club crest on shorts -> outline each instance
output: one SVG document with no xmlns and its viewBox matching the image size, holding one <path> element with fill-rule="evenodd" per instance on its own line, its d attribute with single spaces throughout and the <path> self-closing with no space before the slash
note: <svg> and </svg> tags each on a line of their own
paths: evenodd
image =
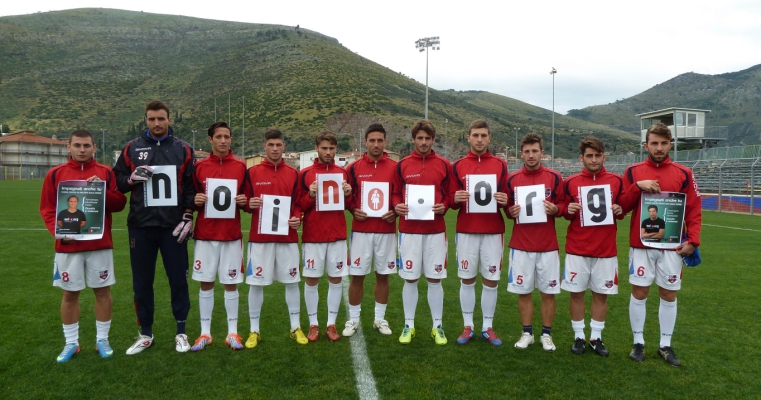
<svg viewBox="0 0 761 400">
<path fill-rule="evenodd" d="M 614 285 L 612 280 L 606 280 L 604 284 L 605 287 L 609 289 L 613 287 Z"/>
<path fill-rule="evenodd" d="M 130 248 L 135 248 L 135 240 L 134 238 L 130 238 Z"/>
<path fill-rule="evenodd" d="M 238 270 L 237 268 L 233 268 L 228 270 L 228 276 L 232 279 L 236 278 L 238 275 Z"/>
<path fill-rule="evenodd" d="M 291 277 L 295 277 L 297 274 L 297 270 L 299 269 L 295 268 L 291 268 L 289 274 Z"/>
<path fill-rule="evenodd" d="M 437 273 L 441 273 L 443 269 L 443 268 L 442 264 L 435 264 L 434 267 L 435 272 Z"/>
<path fill-rule="evenodd" d="M 392 262 L 388 262 L 388 266 L 387 264 L 388 269 L 392 269 L 396 268 L 396 264 L 393 260 Z"/>
<path fill-rule="evenodd" d="M 109 270 L 107 269 L 103 270 L 102 269 L 99 273 L 99 278 L 102 280 L 107 280 L 109 276 Z"/>
<path fill-rule="evenodd" d="M 342 270 L 343 266 L 344 266 L 344 262 L 342 261 L 338 261 L 340 262 L 336 262 L 336 267 L 338 270 Z"/>
<path fill-rule="evenodd" d="M 492 274 L 494 274 L 497 270 L 497 269 L 496 265 L 491 265 L 493 266 L 489 266 L 488 271 Z"/>
<path fill-rule="evenodd" d="M 548 286 L 552 288 L 556 287 L 557 285 L 557 280 L 552 280 L 548 282 Z"/>
<path fill-rule="evenodd" d="M 677 280 L 677 275 L 669 275 L 667 281 L 672 284 L 676 282 Z"/>
</svg>

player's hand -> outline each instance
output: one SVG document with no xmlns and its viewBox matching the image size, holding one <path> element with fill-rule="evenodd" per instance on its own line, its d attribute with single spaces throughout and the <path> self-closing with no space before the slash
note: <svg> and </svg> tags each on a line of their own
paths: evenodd
<svg viewBox="0 0 761 400">
<path fill-rule="evenodd" d="M 197 207 L 201 207 L 204 206 L 208 198 L 205 194 L 199 193 L 198 192 L 194 198 L 194 202 Z"/>
<path fill-rule="evenodd" d="M 297 229 L 301 224 L 301 219 L 298 217 L 294 216 L 289 219 L 288 222 L 289 227 L 293 229 Z"/>
<path fill-rule="evenodd" d="M 499 192 L 495 192 L 494 195 L 495 200 L 496 200 L 498 205 L 501 206 L 505 206 L 507 203 L 508 199 L 508 195 L 505 193 Z"/>
<path fill-rule="evenodd" d="M 581 205 L 578 203 L 569 203 L 568 208 L 568 214 L 571 215 L 572 215 L 581 210 Z"/>
<path fill-rule="evenodd" d="M 687 242 L 685 242 L 676 247 L 676 251 L 678 255 L 684 256 L 688 256 L 692 254 L 694 252 L 695 248 L 691 243 Z"/>
<path fill-rule="evenodd" d="M 457 204 L 468 201 L 469 197 L 469 192 L 468 192 L 464 190 L 459 190 L 455 192 L 454 198 L 454 202 Z"/>
<path fill-rule="evenodd" d="M 643 192 L 656 193 L 660 193 L 661 189 L 659 185 L 657 180 L 642 180 L 644 181 L 640 181 L 636 182 L 636 184 Z"/>
<path fill-rule="evenodd" d="M 400 203 L 396 205 L 395 210 L 396 214 L 401 216 L 405 216 L 408 215 L 409 210 L 408 205 L 403 203 Z"/>
<path fill-rule="evenodd" d="M 191 212 L 185 212 L 183 215 L 182 220 L 173 231 L 173 236 L 178 237 L 177 242 L 182 243 L 186 240 L 192 238 L 192 234 L 193 216 Z"/>
<path fill-rule="evenodd" d="M 549 215 L 553 216 L 557 214 L 559 210 L 558 206 L 546 200 L 543 200 L 544 205 L 546 214 Z"/>
<path fill-rule="evenodd" d="M 388 210 L 381 218 L 382 220 L 389 223 L 394 223 L 396 219 L 396 215 L 397 216 L 394 210 Z"/>
<path fill-rule="evenodd" d="M 434 204 L 433 208 L 432 206 L 432 211 L 436 214 L 442 215 L 447 211 L 447 207 L 443 204 L 439 203 L 438 204 Z"/>
<path fill-rule="evenodd" d="M 260 208 L 263 203 L 263 200 L 259 197 L 251 197 L 253 198 L 249 199 L 249 208 L 254 209 Z"/>
<path fill-rule="evenodd" d="M 621 215 L 623 212 L 623 210 L 621 206 L 617 204 L 613 204 L 611 207 L 611 209 L 614 215 Z"/>
<path fill-rule="evenodd" d="M 87 182 L 95 182 L 102 181 L 102 179 L 96 175 L 94 175 L 86 179 Z"/>
<path fill-rule="evenodd" d="M 521 205 L 517 204 L 516 205 L 509 207 L 508 210 L 509 213 L 512 218 L 517 218 L 520 214 Z"/>
<path fill-rule="evenodd" d="M 358 208 L 356 208 L 353 212 L 354 219 L 358 221 L 362 221 L 366 220 L 367 216 L 367 213 Z"/>
<path fill-rule="evenodd" d="M 317 191 L 318 187 L 318 185 L 317 181 L 316 181 L 312 183 L 309 188 L 309 197 L 312 198 L 316 198 Z"/>
<path fill-rule="evenodd" d="M 240 207 L 245 207 L 247 202 L 246 196 L 244 194 L 240 194 L 235 197 L 236 204 Z"/>
<path fill-rule="evenodd" d="M 345 181 L 343 181 L 342 184 L 344 195 L 346 197 L 350 196 L 352 189 L 350 185 Z"/>
<path fill-rule="evenodd" d="M 128 181 L 129 184 L 134 185 L 138 183 L 145 182 L 151 178 L 153 174 L 153 169 L 149 166 L 138 166 L 132 173 Z"/>
</svg>

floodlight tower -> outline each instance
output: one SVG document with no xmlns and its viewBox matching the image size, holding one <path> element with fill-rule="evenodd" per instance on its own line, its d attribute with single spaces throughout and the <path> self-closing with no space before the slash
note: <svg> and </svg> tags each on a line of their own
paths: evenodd
<svg viewBox="0 0 761 400">
<path fill-rule="evenodd" d="M 428 119 L 428 50 L 429 46 L 432 50 L 440 50 L 440 39 L 437 35 L 436 37 L 428 37 L 420 39 L 415 42 L 417 49 L 421 52 L 426 51 L 426 87 L 425 110 L 425 119 Z"/>
<path fill-rule="evenodd" d="M 107 129 L 103 128 L 99 129 L 102 131 L 102 163 L 105 164 L 106 164 L 106 160 L 105 141 L 105 131 L 107 131 Z"/>
<path fill-rule="evenodd" d="M 554 157 L 555 144 L 555 140 L 554 111 L 554 75 L 558 72 L 553 66 L 550 72 L 552 76 L 552 151 L 551 155 L 552 159 L 552 166 L 554 169 L 555 155 Z"/>
</svg>

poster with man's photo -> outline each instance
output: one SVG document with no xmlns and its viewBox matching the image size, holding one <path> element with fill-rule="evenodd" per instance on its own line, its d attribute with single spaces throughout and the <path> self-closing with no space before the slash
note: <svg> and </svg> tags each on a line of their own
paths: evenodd
<svg viewBox="0 0 761 400">
<path fill-rule="evenodd" d="M 102 238 L 103 234 L 105 213 L 105 181 L 88 182 L 83 180 L 60 181 L 57 191 L 57 212 L 55 238 L 60 239 L 68 238 L 79 240 L 94 240 Z"/>
<path fill-rule="evenodd" d="M 643 245 L 659 249 L 673 249 L 680 245 L 684 221 L 686 194 L 675 192 L 647 193 L 643 192 L 641 198 L 641 210 L 640 235 Z"/>
</svg>

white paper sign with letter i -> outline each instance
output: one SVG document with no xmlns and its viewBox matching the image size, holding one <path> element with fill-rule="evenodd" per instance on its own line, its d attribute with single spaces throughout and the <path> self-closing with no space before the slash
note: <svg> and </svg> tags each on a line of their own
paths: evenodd
<svg viewBox="0 0 761 400">
<path fill-rule="evenodd" d="M 474 174 L 466 175 L 467 189 L 469 193 L 469 199 L 467 205 L 467 212 L 472 213 L 496 213 L 497 209 L 497 203 L 493 196 L 497 187 L 495 174 L 486 174 L 482 175 Z"/>
<path fill-rule="evenodd" d="M 612 198 L 610 185 L 606 184 L 605 185 L 589 186 L 584 186 L 579 188 L 579 199 L 581 207 L 581 217 L 582 215 L 581 225 L 585 227 L 604 225 L 610 225 L 614 223 L 613 218 L 613 213 L 611 209 L 612 203 Z"/>
<path fill-rule="evenodd" d="M 362 184 L 362 201 L 361 205 L 362 209 L 367 215 L 367 217 L 382 217 L 389 209 L 389 182 L 374 182 L 364 181 Z"/>
<path fill-rule="evenodd" d="M 317 174 L 317 181 L 318 185 L 316 197 L 316 207 L 317 211 L 329 211 L 344 210 L 344 195 L 342 187 L 343 178 L 343 174 Z"/>
<path fill-rule="evenodd" d="M 522 186 L 515 189 L 515 197 L 517 204 L 521 205 L 518 222 L 522 224 L 529 223 L 542 223 L 547 221 L 547 216 L 543 202 L 545 198 L 545 187 L 542 183 L 541 185 Z"/>
<path fill-rule="evenodd" d="M 265 195 L 261 195 L 262 201 L 262 205 L 259 212 L 259 218 L 258 233 L 262 234 L 279 235 L 288 235 L 289 231 L 288 221 L 290 217 L 291 205 L 291 198 L 288 196 Z"/>
<path fill-rule="evenodd" d="M 408 207 L 408 214 L 406 218 L 409 220 L 433 220 L 434 218 L 433 207 L 435 199 L 435 187 L 432 185 L 418 185 L 408 184 L 406 187 L 406 199 Z"/>
<path fill-rule="evenodd" d="M 205 207 L 205 217 L 212 219 L 230 219 L 235 218 L 235 211 L 236 207 L 235 198 L 237 191 L 237 180 L 233 179 L 225 179 L 207 178 L 206 191 L 207 199 Z"/>
<path fill-rule="evenodd" d="M 144 183 L 145 187 L 144 194 L 145 206 L 149 207 L 158 206 L 178 206 L 177 179 L 177 173 L 176 166 L 170 165 L 164 165 L 162 166 L 151 166 L 153 173 L 151 178 Z"/>
</svg>

